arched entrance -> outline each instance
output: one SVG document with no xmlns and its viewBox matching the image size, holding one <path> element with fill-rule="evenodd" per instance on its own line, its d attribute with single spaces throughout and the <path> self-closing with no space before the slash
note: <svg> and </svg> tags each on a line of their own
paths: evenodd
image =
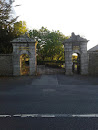
<svg viewBox="0 0 98 130">
<path fill-rule="evenodd" d="M 29 55 L 26 54 L 22 54 L 20 57 L 20 75 L 29 75 L 30 71 L 29 62 Z"/>
<path fill-rule="evenodd" d="M 80 54 L 78 53 L 73 53 L 72 56 L 72 72 L 76 74 L 80 74 L 80 68 L 81 70 L 80 65 Z"/>
<path fill-rule="evenodd" d="M 14 76 L 25 75 L 32 75 L 36 73 L 36 46 L 37 42 L 34 42 L 36 41 L 31 39 L 31 37 L 30 39 L 26 33 L 25 35 L 21 36 L 20 37 L 15 39 L 12 41 L 11 41 L 13 45 L 13 74 Z"/>
<path fill-rule="evenodd" d="M 82 75 L 87 75 L 88 73 L 88 59 L 87 48 L 87 44 L 88 40 L 79 36 L 80 35 L 75 35 L 73 32 L 71 36 L 68 40 L 67 38 L 63 43 L 64 44 L 65 58 L 65 65 L 66 75 L 73 75 L 73 68 L 75 71 L 74 65 L 72 70 L 72 65 L 75 64 L 76 69 L 77 67 L 77 72 L 79 71 L 79 73 Z M 72 61 L 72 55 L 75 51 L 78 55 L 77 61 L 76 59 L 77 64 Z M 80 71 L 78 70 L 80 70 L 82 71 Z"/>
</svg>

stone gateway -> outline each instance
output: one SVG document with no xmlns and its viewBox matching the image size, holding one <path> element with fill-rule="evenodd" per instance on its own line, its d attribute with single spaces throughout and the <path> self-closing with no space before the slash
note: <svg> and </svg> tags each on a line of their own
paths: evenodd
<svg viewBox="0 0 98 130">
<path fill-rule="evenodd" d="M 77 53 L 79 55 L 80 59 L 80 74 L 85 75 L 89 74 L 88 73 L 88 61 L 87 46 L 87 42 L 89 41 L 83 38 L 78 35 L 75 35 L 73 32 L 71 36 L 68 40 L 67 38 L 63 43 L 64 45 L 65 57 L 65 61 L 66 75 L 71 75 L 73 74 L 72 69 L 72 64 L 73 66 L 72 61 L 72 55 L 73 53 Z"/>
<path fill-rule="evenodd" d="M 36 62 L 36 44 L 35 44 L 36 42 L 30 38 L 26 35 L 26 34 L 22 36 L 16 39 L 15 39 L 12 41 L 11 42 L 13 46 L 13 75 L 15 76 L 28 74 L 29 75 L 33 75 L 36 71 L 36 65 L 37 67 Z"/>
<path fill-rule="evenodd" d="M 13 53 L 11 54 L 0 54 L 0 75 L 6 76 L 4 75 L 11 76 L 29 75 L 33 75 L 37 72 L 37 68 L 36 51 L 36 46 L 37 42 L 34 40 L 28 37 L 26 33 L 25 35 L 21 36 L 22 37 L 17 38 L 12 41 L 11 42 L 13 46 Z M 77 67 L 77 70 L 78 74 L 85 75 L 89 75 L 87 74 L 94 75 L 98 75 L 98 44 L 95 48 L 91 49 L 87 52 L 87 44 L 88 40 L 72 33 L 71 37 L 63 42 L 64 47 L 65 61 L 65 74 L 68 75 L 73 75 L 74 72 Z M 76 53 L 77 55 L 77 62 L 75 63 L 72 58 L 73 53 Z"/>
</svg>

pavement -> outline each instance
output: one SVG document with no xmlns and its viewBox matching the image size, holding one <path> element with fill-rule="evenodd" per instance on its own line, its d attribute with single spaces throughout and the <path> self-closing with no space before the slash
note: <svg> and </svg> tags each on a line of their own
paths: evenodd
<svg viewBox="0 0 98 130">
<path fill-rule="evenodd" d="M 0 128 L 3 129 L 19 129 L 23 129 L 44 130 L 42 129 L 49 130 L 55 129 L 60 130 L 93 130 L 98 129 L 98 124 L 97 126 L 98 118 L 98 77 L 75 75 L 71 76 L 67 76 L 62 74 L 58 74 L 54 75 L 47 75 L 33 76 L 11 77 L 0 77 Z"/>
</svg>

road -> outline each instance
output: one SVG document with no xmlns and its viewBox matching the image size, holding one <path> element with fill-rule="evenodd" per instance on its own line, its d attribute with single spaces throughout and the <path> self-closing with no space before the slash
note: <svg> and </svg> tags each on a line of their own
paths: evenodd
<svg viewBox="0 0 98 130">
<path fill-rule="evenodd" d="M 58 75 L 44 75 L 36 76 L 14 77 L 10 77 L 0 78 L 0 128 L 15 129 L 24 129 L 23 127 L 35 130 L 38 129 L 38 130 L 42 129 L 66 129 L 70 130 L 70 129 L 74 130 L 83 129 L 98 129 L 98 126 L 96 122 L 98 121 L 98 77 L 82 76 L 76 75 L 72 76 Z M 7 116 L 8 114 L 8 117 L 4 117 L 4 115 Z M 9 125 L 12 124 L 14 125 Z"/>
</svg>

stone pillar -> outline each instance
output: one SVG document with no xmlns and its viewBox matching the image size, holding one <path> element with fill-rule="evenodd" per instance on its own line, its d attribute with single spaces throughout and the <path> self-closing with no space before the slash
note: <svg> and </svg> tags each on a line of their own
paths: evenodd
<svg viewBox="0 0 98 130">
<path fill-rule="evenodd" d="M 30 66 L 30 75 L 32 75 L 36 73 L 36 55 L 35 44 L 31 45 L 33 44 L 29 44 L 29 46 L 31 50 L 30 59 L 29 58 Z"/>
<path fill-rule="evenodd" d="M 75 53 L 80 54 L 80 59 L 81 63 L 80 61 L 81 73 L 83 75 L 87 75 L 88 73 L 88 59 L 87 48 L 87 44 L 88 40 L 83 38 L 78 35 L 75 35 L 73 32 L 71 36 L 68 40 L 67 38 L 63 43 L 64 47 L 65 51 L 64 49 L 65 53 L 65 63 L 66 73 L 67 75 L 71 75 L 73 74 L 72 71 L 72 53 Z"/>
<path fill-rule="evenodd" d="M 13 46 L 13 75 L 15 76 L 19 76 L 20 74 L 20 57 L 17 50 L 18 50 L 17 47 L 18 47 L 17 44 L 14 43 Z"/>
<path fill-rule="evenodd" d="M 87 75 L 88 73 L 88 60 L 87 47 L 87 43 L 81 43 L 80 47 L 81 49 L 81 58 L 80 56 L 81 64 L 81 75 Z"/>
<path fill-rule="evenodd" d="M 73 74 L 72 71 L 72 43 L 65 43 L 65 66 L 66 70 L 65 74 L 68 75 L 72 75 Z"/>
<path fill-rule="evenodd" d="M 36 51 L 35 46 L 36 48 L 35 40 L 33 40 L 30 38 L 25 34 L 26 35 L 20 36 L 21 37 L 15 39 L 12 41 L 11 41 L 13 45 L 13 74 L 14 76 L 18 76 L 21 75 L 20 68 L 20 56 L 24 54 L 27 54 L 29 57 L 29 71 L 30 69 L 29 75 L 31 75 L 35 74 L 36 70 Z"/>
</svg>

